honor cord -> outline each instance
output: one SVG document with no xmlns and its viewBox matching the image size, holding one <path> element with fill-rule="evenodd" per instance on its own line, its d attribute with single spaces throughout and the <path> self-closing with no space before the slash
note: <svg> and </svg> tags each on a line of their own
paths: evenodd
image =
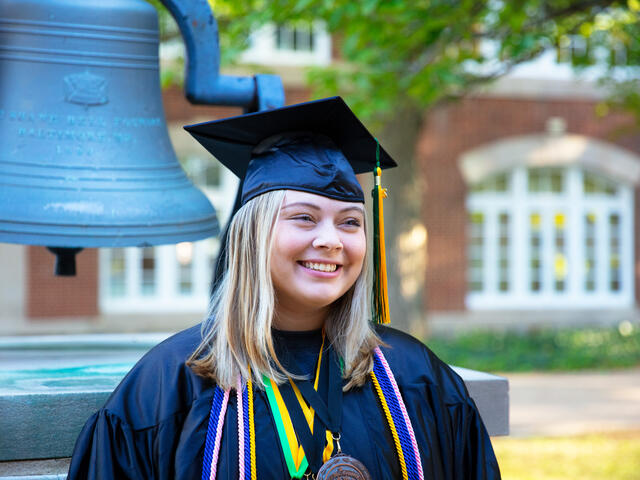
<svg viewBox="0 0 640 480">
<path fill-rule="evenodd" d="M 253 402 L 253 394 L 252 383 L 250 379 L 247 383 L 247 395 L 248 409 L 249 423 L 250 457 L 250 465 L 251 479 L 257 479 L 256 462 L 255 432 L 255 424 Z"/>
<path fill-rule="evenodd" d="M 238 438 L 239 446 L 238 450 L 239 472 L 239 479 L 243 480 L 247 479 L 256 480 L 255 450 L 255 425 L 253 413 L 253 393 L 252 384 L 249 379 L 243 389 L 242 378 L 238 376 L 237 397 L 238 425 Z"/>
<path fill-rule="evenodd" d="M 381 388 L 375 372 L 371 372 L 372 381 L 379 398 L 392 435 L 399 461 L 403 480 L 408 480 L 406 464 L 403 453 L 403 448 L 400 442 L 396 427 L 388 406 L 384 393 Z"/>
<path fill-rule="evenodd" d="M 220 387 L 216 387 L 214 393 L 209 421 L 208 426 L 204 454 L 204 460 L 202 476 L 202 480 L 213 480 L 216 478 L 218 459 L 221 441 L 222 431 L 228 403 L 229 395 L 229 390 L 223 391 Z"/>
<path fill-rule="evenodd" d="M 396 381 L 386 359 L 382 353 L 379 347 L 376 347 L 376 352 L 379 356 L 380 361 L 386 372 L 389 380 L 393 389 L 401 411 L 404 418 L 407 429 L 410 439 L 416 463 L 416 467 L 419 475 L 418 478 L 422 480 L 424 479 L 419 450 L 411 422 L 408 415 L 405 404 L 403 400 Z"/>
<path fill-rule="evenodd" d="M 424 478 L 419 451 L 412 425 L 407 413 L 405 405 L 392 372 L 380 348 L 376 346 L 374 358 L 374 368 L 371 374 L 375 384 L 381 387 L 376 389 L 384 410 L 386 404 L 389 411 L 387 418 L 391 431 L 396 430 L 401 445 L 402 455 L 398 454 L 401 461 L 401 469 L 403 458 L 406 464 L 406 471 L 410 479 L 423 480 Z"/>
<path fill-rule="evenodd" d="M 242 381 L 239 375 L 237 383 L 237 417 L 238 439 L 239 444 L 238 451 L 239 480 L 245 480 L 245 458 L 244 460 L 245 446 L 244 421 L 244 411 L 242 399 Z"/>
</svg>

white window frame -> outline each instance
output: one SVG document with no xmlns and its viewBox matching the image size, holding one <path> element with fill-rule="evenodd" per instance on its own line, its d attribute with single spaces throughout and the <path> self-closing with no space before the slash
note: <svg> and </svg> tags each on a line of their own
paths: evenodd
<svg viewBox="0 0 640 480">
<path fill-rule="evenodd" d="M 251 35 L 249 48 L 241 54 L 240 61 L 244 63 L 267 65 L 296 66 L 328 66 L 331 62 L 331 38 L 323 21 L 313 21 L 312 25 L 314 40 L 313 50 L 309 51 L 300 51 L 276 48 L 276 25 L 271 23 L 264 26 L 256 31 Z"/>
<path fill-rule="evenodd" d="M 600 308 L 625 309 L 634 306 L 633 246 L 634 218 L 633 186 L 617 182 L 618 192 L 615 196 L 600 194 L 584 195 L 583 190 L 583 170 L 580 166 L 574 165 L 565 168 L 565 188 L 562 194 L 529 193 L 527 183 L 527 167 L 523 166 L 513 168 L 510 174 L 509 190 L 505 192 L 469 192 L 466 203 L 468 212 L 480 212 L 484 213 L 483 274 L 483 291 L 466 293 L 466 307 L 473 310 L 506 309 L 555 309 Z M 537 294 L 528 290 L 529 274 L 529 213 L 540 212 L 544 217 L 562 212 L 566 214 L 567 222 L 565 244 L 569 265 L 566 291 L 558 292 L 553 291 L 552 248 L 542 248 L 547 257 L 543 265 L 543 290 Z M 609 214 L 619 213 L 621 224 L 621 289 L 615 293 L 609 290 L 608 248 L 609 248 L 608 222 Z M 585 255 L 584 214 L 594 212 L 600 220 L 596 225 L 596 266 L 597 270 L 596 290 L 588 293 L 584 288 L 584 263 Z M 499 292 L 497 283 L 498 273 L 497 258 L 498 216 L 502 211 L 510 214 L 509 230 L 510 288 L 505 292 Z M 542 220 L 543 236 L 552 241 L 553 233 L 552 222 Z"/>
</svg>

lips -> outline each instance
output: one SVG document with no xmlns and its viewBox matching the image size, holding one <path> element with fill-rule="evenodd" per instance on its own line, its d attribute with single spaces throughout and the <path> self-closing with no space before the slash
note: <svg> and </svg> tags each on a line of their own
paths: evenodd
<svg viewBox="0 0 640 480">
<path fill-rule="evenodd" d="M 326 263 L 306 261 L 301 261 L 300 264 L 304 267 L 311 270 L 331 273 L 336 271 L 339 265 L 334 263 Z"/>
</svg>

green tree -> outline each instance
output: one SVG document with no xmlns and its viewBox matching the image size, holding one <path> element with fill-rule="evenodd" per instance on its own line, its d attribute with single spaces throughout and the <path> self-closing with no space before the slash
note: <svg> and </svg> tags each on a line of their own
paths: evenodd
<svg viewBox="0 0 640 480">
<path fill-rule="evenodd" d="M 603 81 L 616 87 L 610 106 L 634 107 L 640 125 L 640 80 L 619 65 L 640 65 L 640 0 L 616 1 L 592 0 L 235 0 L 209 0 L 219 24 L 223 62 L 230 63 L 246 47 L 250 32 L 268 22 L 285 23 L 323 20 L 338 47 L 339 59 L 331 67 L 310 69 L 308 80 L 315 97 L 340 94 L 377 134 L 383 144 L 402 165 L 382 177 L 392 192 L 385 205 L 387 227 L 393 238 L 388 239 L 390 263 L 392 314 L 395 322 L 405 326 L 419 318 L 422 310 L 421 294 L 404 299 L 399 288 L 395 239 L 421 222 L 421 175 L 415 175 L 414 147 L 427 110 L 437 104 L 461 97 L 479 85 L 485 84 L 507 73 L 518 64 L 535 58 L 547 50 L 562 47 L 575 35 L 583 37 L 588 47 L 582 55 L 569 55 L 568 60 L 578 69 L 587 67 L 594 59 L 590 52 L 611 52 L 599 61 L 604 65 Z"/>
<path fill-rule="evenodd" d="M 357 2 L 344 0 L 209 0 L 220 23 L 221 41 L 230 54 L 225 57 L 228 62 L 247 45 L 248 33 L 268 22 L 287 23 L 322 19 L 337 41 L 341 58 L 333 67 L 312 70 L 309 77 L 310 85 L 318 96 L 338 92 L 346 96 L 360 115 L 370 120 L 384 121 L 401 106 L 417 106 L 423 110 L 438 102 L 463 95 L 475 86 L 495 79 L 507 73 L 517 64 L 533 59 L 549 49 L 561 46 L 572 36 L 579 35 L 586 39 L 590 52 L 599 48 L 611 52 L 600 62 L 610 68 L 605 75 L 610 80 L 612 71 L 619 68 L 621 63 L 640 66 L 640 0 L 616 1 L 594 0 L 414 0 L 364 0 Z M 575 55 L 569 59 L 578 68 L 588 65 L 590 60 Z M 617 74 L 619 80 L 634 80 Z M 614 53 L 623 51 L 623 57 Z"/>
</svg>

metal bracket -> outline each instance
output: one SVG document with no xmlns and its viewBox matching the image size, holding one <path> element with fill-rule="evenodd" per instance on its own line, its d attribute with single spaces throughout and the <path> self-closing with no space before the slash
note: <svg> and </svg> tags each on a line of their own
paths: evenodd
<svg viewBox="0 0 640 480">
<path fill-rule="evenodd" d="M 185 94 L 190 103 L 236 106 L 241 106 L 248 112 L 280 107 L 284 105 L 284 88 L 280 77 L 275 75 L 233 76 L 220 74 L 220 60 L 218 30 L 217 23 L 207 0 L 161 0 L 179 26 L 186 48 Z"/>
</svg>

